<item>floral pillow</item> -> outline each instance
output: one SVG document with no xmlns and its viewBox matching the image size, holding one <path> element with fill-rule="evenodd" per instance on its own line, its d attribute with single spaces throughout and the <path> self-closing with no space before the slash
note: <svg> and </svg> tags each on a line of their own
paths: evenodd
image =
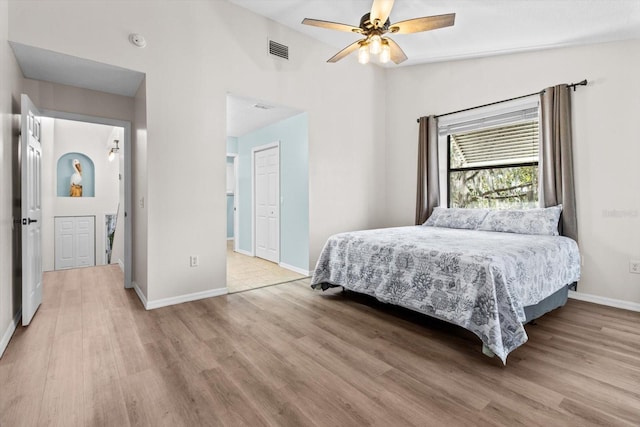
<svg viewBox="0 0 640 427">
<path fill-rule="evenodd" d="M 533 209 L 493 210 L 488 213 L 478 228 L 478 230 L 490 231 L 507 232 L 522 234 L 543 235 L 550 235 L 557 236 L 559 219 L 562 211 L 562 205 L 552 207 Z"/>
<path fill-rule="evenodd" d="M 483 221 L 489 212 L 489 210 L 485 209 L 453 208 L 448 208 L 436 207 L 431 215 L 423 225 L 428 226 L 463 229 L 470 229 L 475 230 Z"/>
</svg>

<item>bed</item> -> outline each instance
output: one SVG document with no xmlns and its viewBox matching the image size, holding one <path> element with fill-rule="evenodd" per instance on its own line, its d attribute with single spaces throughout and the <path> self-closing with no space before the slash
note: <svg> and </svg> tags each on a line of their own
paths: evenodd
<svg viewBox="0 0 640 427">
<path fill-rule="evenodd" d="M 493 226 L 483 227 L 477 224 L 464 228 L 453 228 L 434 225 L 437 221 L 421 226 L 402 227 L 341 233 L 330 237 L 321 253 L 311 281 L 312 288 L 325 290 L 337 286 L 374 297 L 383 302 L 400 306 L 458 325 L 472 332 L 482 340 L 484 352 L 489 355 L 495 354 L 505 363 L 509 353 L 527 341 L 524 323 L 566 303 L 568 286 L 577 282 L 580 276 L 580 255 L 575 241 L 552 232 L 548 235 L 495 231 L 504 229 L 504 222 L 494 221 Z"/>
</svg>

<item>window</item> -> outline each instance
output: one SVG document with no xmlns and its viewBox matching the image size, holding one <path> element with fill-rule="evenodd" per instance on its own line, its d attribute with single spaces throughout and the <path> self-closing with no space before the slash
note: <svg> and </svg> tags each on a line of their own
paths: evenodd
<svg viewBox="0 0 640 427">
<path fill-rule="evenodd" d="M 484 119 L 481 123 L 477 121 L 460 124 L 449 129 L 447 141 L 448 153 L 447 170 L 448 194 L 448 207 L 483 208 L 532 208 L 538 206 L 538 139 L 539 135 L 537 107 L 511 114 Z"/>
</svg>

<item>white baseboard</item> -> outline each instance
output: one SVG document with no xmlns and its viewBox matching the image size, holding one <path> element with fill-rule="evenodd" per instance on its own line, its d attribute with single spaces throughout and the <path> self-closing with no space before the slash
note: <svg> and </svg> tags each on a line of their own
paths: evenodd
<svg viewBox="0 0 640 427">
<path fill-rule="evenodd" d="M 219 296 L 228 294 L 228 291 L 226 287 L 223 288 L 215 289 L 183 295 L 155 300 L 146 301 L 145 308 L 149 310 L 176 304 Z"/>
<path fill-rule="evenodd" d="M 0 358 L 1 358 L 7 347 L 18 325 L 21 318 L 22 313 L 22 309 L 20 308 L 12 320 L 4 334 L 0 343 Z"/>
<path fill-rule="evenodd" d="M 640 312 L 640 303 L 636 303 L 627 301 L 608 298 L 595 295 L 572 291 L 570 289 L 569 294 L 569 298 L 571 298 L 579 300 L 612 307 L 624 309 L 637 312 Z"/>
<path fill-rule="evenodd" d="M 288 264 L 280 262 L 279 265 L 281 267 L 292 271 L 301 274 L 305 276 L 309 276 L 310 274 L 309 270 L 305 270 Z"/>
<path fill-rule="evenodd" d="M 239 253 L 244 255 L 253 257 L 254 255 L 254 254 L 248 251 L 247 251 L 240 249 L 236 249 L 235 252 Z"/>
<path fill-rule="evenodd" d="M 234 240 L 234 237 L 227 237 L 227 241 Z"/>
<path fill-rule="evenodd" d="M 139 298 L 145 308 L 146 310 L 147 308 L 147 300 L 139 286 L 135 281 L 132 281 L 132 286 Z"/>
<path fill-rule="evenodd" d="M 118 259 L 118 264 L 122 272 L 124 272 L 125 268 L 124 263 L 121 259 Z"/>
</svg>

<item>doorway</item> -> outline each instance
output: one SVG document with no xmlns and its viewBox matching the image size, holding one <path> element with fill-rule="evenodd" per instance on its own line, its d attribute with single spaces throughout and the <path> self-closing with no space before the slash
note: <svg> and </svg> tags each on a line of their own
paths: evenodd
<svg viewBox="0 0 640 427">
<path fill-rule="evenodd" d="M 124 213 L 120 206 L 124 207 L 124 184 L 122 180 L 124 173 L 124 127 L 56 118 L 42 117 L 42 130 L 43 155 L 42 164 L 42 201 L 43 213 L 42 236 L 43 271 L 116 264 L 124 271 L 125 262 L 124 247 Z"/>
<path fill-rule="evenodd" d="M 34 139 L 40 142 L 41 118 L 62 119 L 121 127 L 124 158 L 124 165 L 120 174 L 120 186 L 124 186 L 124 200 L 112 215 L 125 217 L 118 229 L 123 233 L 124 253 L 124 288 L 132 288 L 132 228 L 131 215 L 126 214 L 131 207 L 132 183 L 131 164 L 131 123 L 126 120 L 136 114 L 121 115 L 120 108 L 112 109 L 113 105 L 122 105 L 126 111 L 128 102 L 117 102 L 105 108 L 89 105 L 97 102 L 101 95 L 78 92 L 67 87 L 77 87 L 81 91 L 87 89 L 108 94 L 136 97 L 139 88 L 144 88 L 144 73 L 113 66 L 9 41 L 23 76 L 23 90 L 35 96 L 39 102 L 48 103 L 51 110 L 42 110 L 24 94 L 20 97 L 21 121 L 21 130 L 16 136 L 19 143 L 14 145 L 12 159 L 15 165 L 13 192 L 15 202 L 13 210 L 14 223 L 20 227 L 14 226 L 13 239 L 13 276 L 17 285 L 22 290 L 22 299 L 14 298 L 14 309 L 19 313 L 21 303 L 23 324 L 27 326 L 41 302 L 43 269 L 42 265 L 41 224 L 36 211 L 30 212 L 32 199 L 40 203 L 43 194 L 39 184 L 31 186 L 32 182 L 42 183 L 39 173 L 41 162 L 37 161 L 38 168 L 30 168 L 24 158 L 47 160 L 40 156 L 24 156 L 28 149 L 27 140 Z M 122 120 L 55 111 L 54 107 L 80 111 L 98 111 L 102 114 L 126 118 Z M 140 106 L 146 113 L 146 98 L 143 104 L 136 104 L 138 98 L 134 98 L 134 107 Z M 68 184 L 78 197 L 81 193 L 76 181 L 75 188 Z M 96 218 L 94 224 L 104 224 L 106 219 Z M 93 258 L 104 258 L 99 254 L 93 253 Z M 40 98 L 43 94 L 57 94 Z M 39 174 L 29 173 L 32 169 Z M 66 85 L 58 87 L 49 85 Z"/>
<path fill-rule="evenodd" d="M 257 99 L 227 95 L 227 138 L 226 142 L 227 168 L 227 290 L 232 293 L 303 278 L 309 275 L 308 258 L 308 121 L 306 112 L 293 108 L 280 106 Z"/>
<path fill-rule="evenodd" d="M 72 237 L 66 237 L 67 248 L 56 234 L 56 222 L 88 224 L 89 231 L 78 225 L 78 239 L 76 245 L 77 259 L 73 265 L 68 259 L 60 268 L 72 268 L 95 265 L 116 268 L 123 278 L 123 286 L 129 289 L 132 285 L 132 231 L 131 218 L 128 212 L 131 201 L 131 124 L 126 121 L 42 109 L 43 167 L 43 251 L 43 271 L 56 270 L 56 260 L 63 255 L 73 258 Z M 80 161 L 82 172 L 82 197 L 70 197 L 71 178 L 69 168 L 75 160 Z M 60 252 L 66 250 L 66 255 Z"/>
</svg>

